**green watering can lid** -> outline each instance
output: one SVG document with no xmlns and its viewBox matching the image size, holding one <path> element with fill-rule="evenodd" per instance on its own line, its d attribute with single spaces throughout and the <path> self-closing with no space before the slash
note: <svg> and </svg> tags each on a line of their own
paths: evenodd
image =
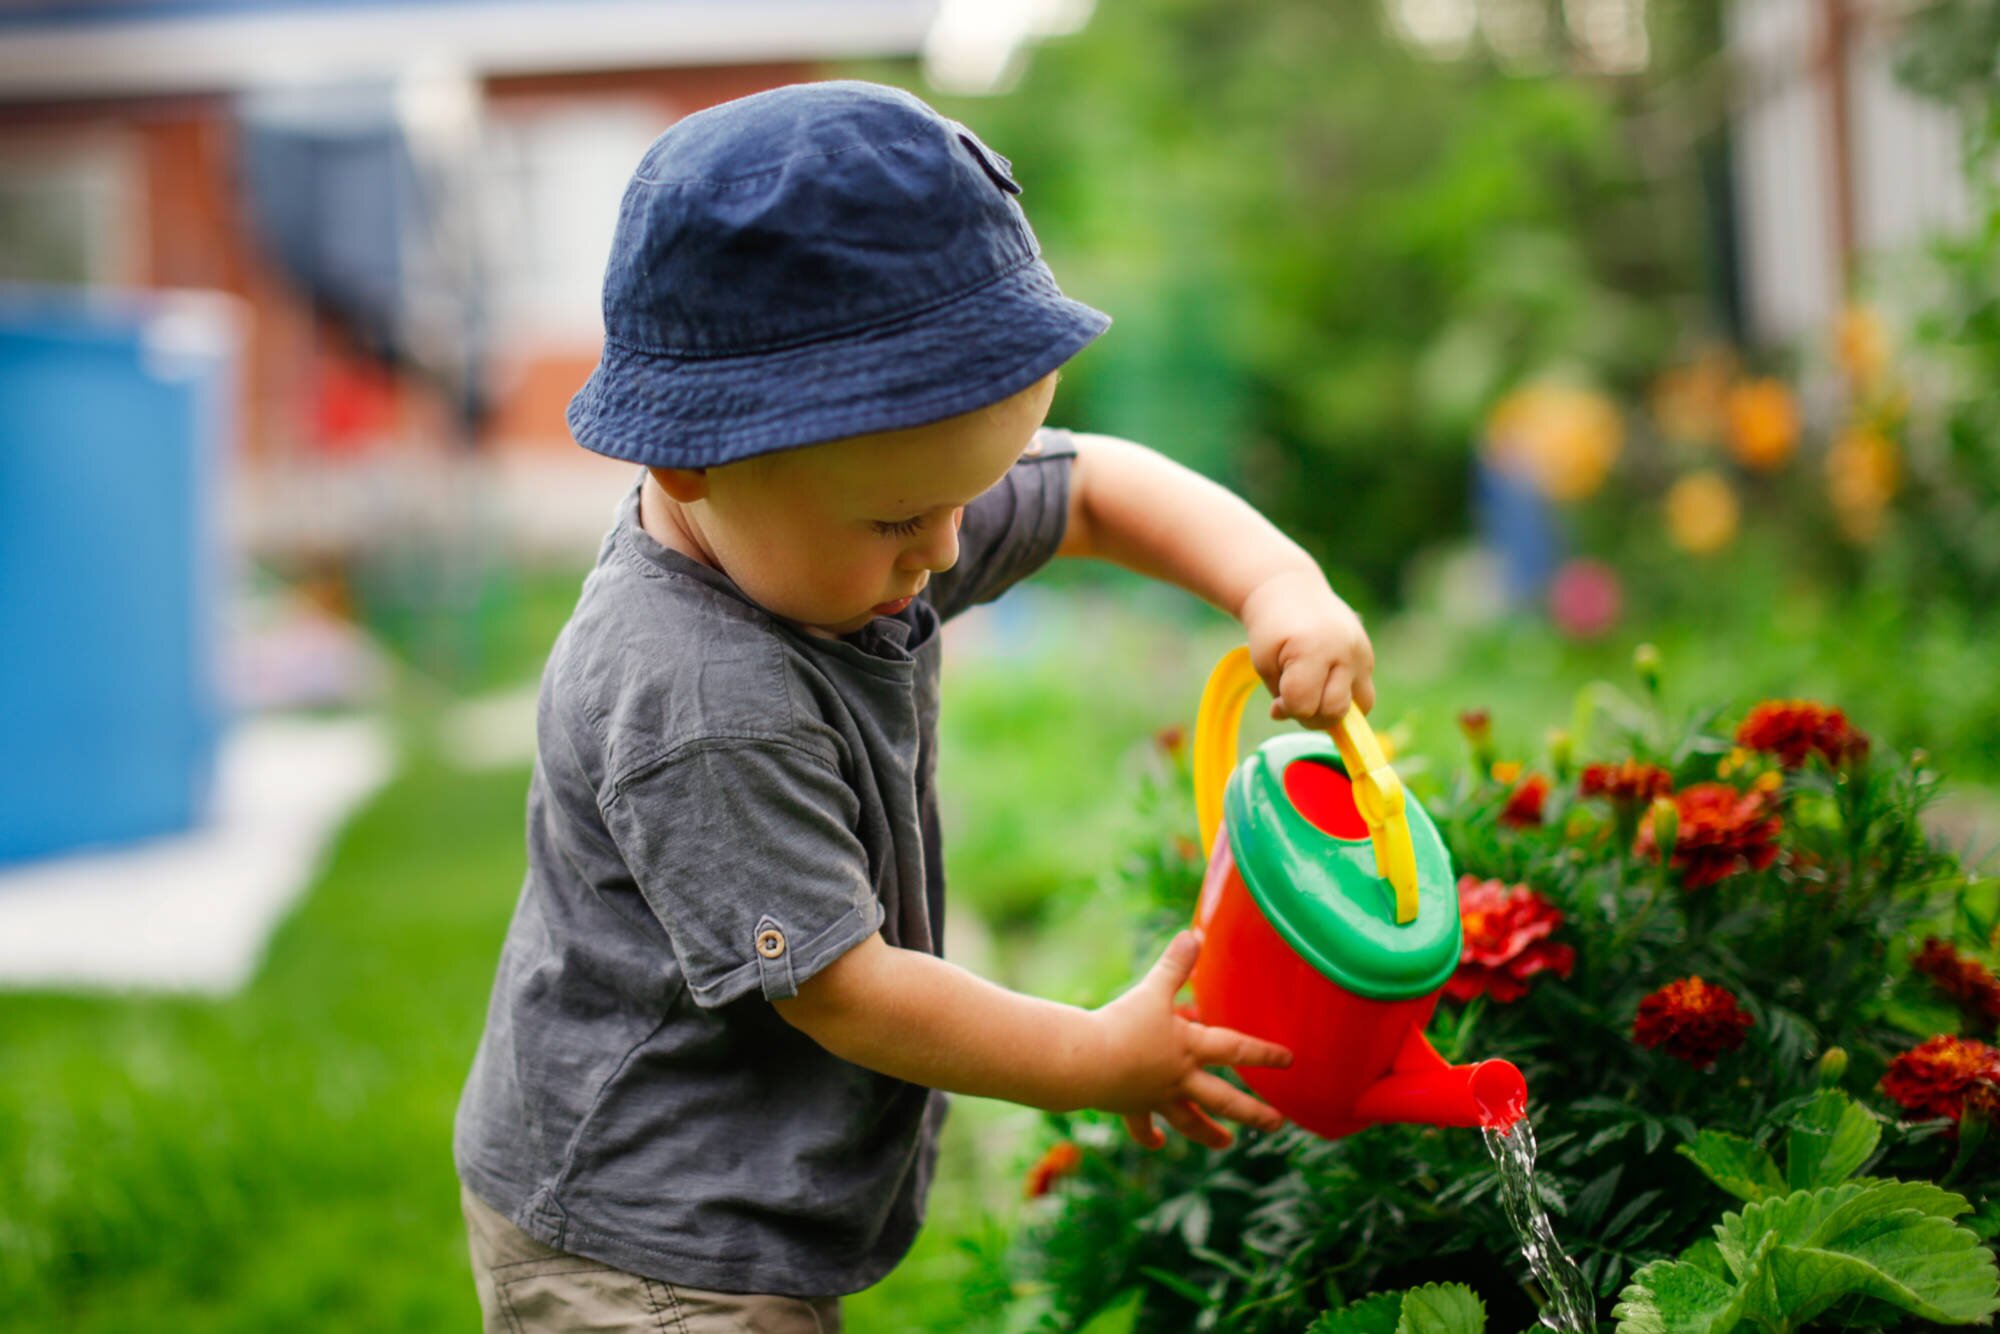
<svg viewBox="0 0 2000 1334">
<path fill-rule="evenodd" d="M 1224 790 L 1225 827 L 1234 861 L 1255 903 L 1284 940 L 1321 973 L 1350 992 L 1381 1001 L 1424 997 L 1442 986 L 1459 963 L 1462 934 L 1455 880 L 1448 853 L 1429 815 L 1412 799 L 1405 806 L 1418 875 L 1418 913 L 1409 924 L 1396 924 L 1394 890 L 1379 874 L 1372 844 L 1365 830 L 1352 840 L 1329 835 L 1306 819 L 1287 794 L 1283 777 L 1293 762 L 1323 763 L 1344 774 L 1345 768 L 1331 738 L 1315 733 L 1291 733 L 1267 740 L 1236 767 Z"/>
</svg>

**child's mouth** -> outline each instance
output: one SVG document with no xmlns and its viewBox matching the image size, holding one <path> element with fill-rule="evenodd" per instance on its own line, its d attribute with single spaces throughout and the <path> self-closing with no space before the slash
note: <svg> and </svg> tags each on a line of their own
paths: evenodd
<svg viewBox="0 0 2000 1334">
<path fill-rule="evenodd" d="M 876 615 L 893 615 L 903 610 L 915 599 L 912 595 L 886 603 L 878 604 L 871 609 L 872 613 Z"/>
</svg>

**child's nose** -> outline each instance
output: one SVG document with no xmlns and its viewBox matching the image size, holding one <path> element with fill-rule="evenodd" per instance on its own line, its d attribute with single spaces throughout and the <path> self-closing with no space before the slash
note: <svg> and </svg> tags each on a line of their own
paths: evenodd
<svg viewBox="0 0 2000 1334">
<path fill-rule="evenodd" d="M 907 568 L 941 572 L 949 569 L 956 563 L 959 554 L 958 533 L 964 511 L 961 507 L 954 511 L 948 524 L 926 526 L 916 544 L 906 552 L 904 562 Z"/>
</svg>

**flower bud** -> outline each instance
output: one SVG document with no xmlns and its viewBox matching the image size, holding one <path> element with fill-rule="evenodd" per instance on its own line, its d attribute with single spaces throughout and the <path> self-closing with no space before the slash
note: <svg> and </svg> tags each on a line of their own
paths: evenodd
<svg viewBox="0 0 2000 1334">
<path fill-rule="evenodd" d="M 1817 1083 L 1822 1088 L 1836 1087 L 1841 1081 L 1848 1067 L 1848 1056 L 1843 1048 L 1835 1046 L 1827 1049 L 1818 1060 L 1817 1067 Z"/>
<path fill-rule="evenodd" d="M 1557 727 L 1549 730 L 1546 739 L 1551 765 L 1559 779 L 1566 782 L 1572 765 L 1574 747 L 1570 732 L 1564 728 Z"/>
<path fill-rule="evenodd" d="M 1649 808 L 1654 842 L 1663 863 L 1670 858 L 1677 841 L 1679 820 L 1678 807 L 1671 797 L 1661 796 L 1653 799 Z"/>
<path fill-rule="evenodd" d="M 1642 684 L 1649 693 L 1655 694 L 1659 692 L 1662 659 L 1659 649 L 1651 643 L 1642 643 L 1634 650 L 1633 664 Z"/>
<path fill-rule="evenodd" d="M 1490 714 L 1486 709 L 1462 711 L 1457 721 L 1469 742 L 1475 746 L 1483 745 L 1491 739 L 1491 723 Z"/>
</svg>

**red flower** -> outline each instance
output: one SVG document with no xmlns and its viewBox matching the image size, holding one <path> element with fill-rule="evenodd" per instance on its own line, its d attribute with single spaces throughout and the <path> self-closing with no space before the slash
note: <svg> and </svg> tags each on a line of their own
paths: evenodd
<svg viewBox="0 0 2000 1334">
<path fill-rule="evenodd" d="M 1851 726 L 1842 711 L 1804 700 L 1769 700 L 1755 706 L 1739 726 L 1735 739 L 1739 745 L 1776 756 L 1785 768 L 1798 769 L 1815 750 L 1836 767 L 1849 758 L 1864 755 L 1870 745 L 1867 737 Z"/>
<path fill-rule="evenodd" d="M 1678 815 L 1678 827 L 1671 854 L 1671 865 L 1682 872 L 1684 886 L 1693 891 L 1741 872 L 1766 869 L 1777 857 L 1776 839 L 1782 821 L 1769 814 L 1770 793 L 1762 790 L 1742 792 L 1726 783 L 1699 783 L 1670 796 Z M 1641 823 L 1636 849 L 1640 856 L 1659 858 L 1651 811 Z"/>
<path fill-rule="evenodd" d="M 1075 1143 L 1066 1140 L 1057 1142 L 1030 1168 L 1025 1181 L 1026 1198 L 1039 1198 L 1049 1193 L 1058 1181 L 1074 1173 L 1083 1161 L 1081 1151 Z"/>
<path fill-rule="evenodd" d="M 1548 603 L 1552 620 L 1562 633 L 1574 639 L 1592 639 L 1602 636 L 1616 624 L 1622 607 L 1622 587 L 1615 570 L 1602 562 L 1586 558 L 1570 561 L 1557 571 L 1549 586 Z"/>
<path fill-rule="evenodd" d="M 1634 1039 L 1646 1048 L 1664 1047 L 1667 1053 L 1699 1069 L 1707 1069 L 1721 1053 L 1739 1048 L 1754 1019 L 1739 1008 L 1735 996 L 1725 988 L 1704 982 L 1698 975 L 1670 983 L 1640 1001 L 1633 1029 Z"/>
<path fill-rule="evenodd" d="M 1543 808 L 1550 789 L 1549 779 L 1537 774 L 1530 774 L 1513 790 L 1499 816 L 1500 823 L 1513 827 L 1539 826 L 1543 820 Z"/>
<path fill-rule="evenodd" d="M 1968 1018 L 1990 1030 L 2000 1023 L 2000 983 L 1986 967 L 1975 960 L 1962 955 L 1948 943 L 1930 936 L 1911 960 L 1912 968 L 1930 978 L 1954 1002 Z"/>
<path fill-rule="evenodd" d="M 2000 1082 L 2000 1051 L 1978 1040 L 1940 1034 L 1893 1059 L 1880 1082 L 1881 1090 L 1906 1110 L 1924 1117 L 1960 1118 L 1969 1096 Z M 1990 1095 L 1981 1093 L 1982 1102 Z"/>
<path fill-rule="evenodd" d="M 1616 765 L 1597 764 L 1586 766 L 1580 778 L 1580 794 L 1584 797 L 1607 797 L 1616 803 L 1639 805 L 1647 803 L 1654 797 L 1670 795 L 1672 788 L 1671 776 L 1666 769 L 1631 758 Z"/>
<path fill-rule="evenodd" d="M 1496 879 L 1481 880 L 1465 874 L 1458 883 L 1460 913 L 1464 931 L 1460 965 L 1445 985 L 1445 994 L 1460 1002 L 1488 993 L 1498 1002 L 1511 1002 L 1526 994 L 1528 979 L 1547 970 L 1567 979 L 1572 969 L 1575 952 L 1570 945 L 1552 943 L 1547 938 L 1564 923 L 1563 915 L 1541 896 L 1524 885 L 1506 886 Z"/>
</svg>

